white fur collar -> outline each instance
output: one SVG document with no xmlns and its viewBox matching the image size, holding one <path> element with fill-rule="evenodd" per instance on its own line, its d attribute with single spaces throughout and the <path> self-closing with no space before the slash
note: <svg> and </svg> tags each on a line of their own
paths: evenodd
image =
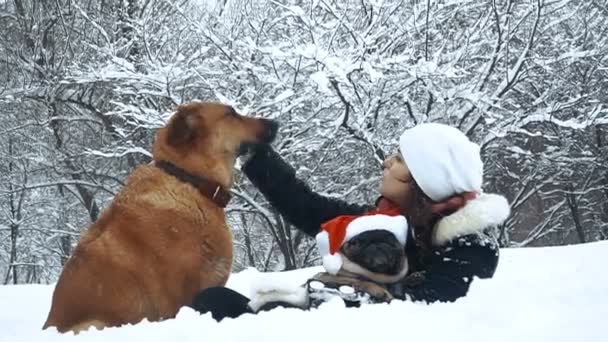
<svg viewBox="0 0 608 342">
<path fill-rule="evenodd" d="M 510 213 L 510 206 L 505 197 L 495 194 L 481 194 L 475 199 L 468 202 L 464 207 L 452 214 L 441 219 L 434 228 L 432 240 L 433 245 L 440 246 L 445 244 L 458 237 L 479 232 L 489 227 L 500 224 L 506 220 Z"/>
</svg>

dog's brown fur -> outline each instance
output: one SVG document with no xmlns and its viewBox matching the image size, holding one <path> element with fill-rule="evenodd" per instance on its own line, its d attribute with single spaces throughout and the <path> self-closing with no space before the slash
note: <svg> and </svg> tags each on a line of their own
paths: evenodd
<svg viewBox="0 0 608 342">
<path fill-rule="evenodd" d="M 62 272 L 53 294 L 52 305 L 44 328 L 54 326 L 61 332 L 85 330 L 92 326 L 100 328 L 138 322 L 145 318 L 155 321 L 173 317 L 182 306 L 190 304 L 196 293 L 207 287 L 224 285 L 231 271 L 232 257 L 232 235 L 225 221 L 224 210 L 190 184 L 181 181 L 153 165 L 145 165 L 137 168 L 128 178 L 124 187 L 98 220 L 84 233 Z M 212 103 L 192 103 L 179 107 L 167 125 L 158 131 L 153 148 L 154 161 L 168 161 L 191 174 L 218 182 L 227 190 L 232 184 L 234 162 L 241 144 L 267 142 L 275 135 L 268 121 L 237 115 L 231 107 Z"/>
</svg>

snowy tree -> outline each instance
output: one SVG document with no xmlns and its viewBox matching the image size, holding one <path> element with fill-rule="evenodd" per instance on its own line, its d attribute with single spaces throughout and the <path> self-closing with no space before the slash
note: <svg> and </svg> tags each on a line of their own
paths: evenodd
<svg viewBox="0 0 608 342">
<path fill-rule="evenodd" d="M 18 0 L 0 2 L 0 132 L 0 215 L 0 274 L 4 282 L 53 282 L 83 229 L 96 219 L 135 166 L 148 162 L 155 129 L 164 124 L 176 105 L 196 99 L 226 102 L 242 112 L 278 120 L 282 126 L 275 147 L 295 168 L 298 176 L 318 192 L 355 202 L 374 203 L 382 158 L 396 150 L 398 134 L 404 129 L 423 122 L 442 122 L 458 127 L 482 146 L 486 179 L 485 189 L 507 195 L 514 215 L 497 232 L 504 246 L 550 245 L 594 241 L 608 237 L 608 34 L 608 10 L 600 1 L 559 0 L 417 1 L 390 0 L 380 1 L 223 0 L 219 1 L 115 0 L 97 1 L 75 0 L 40 1 Z M 235 236 L 235 269 L 254 267 L 263 270 L 291 269 L 319 263 L 313 243 L 280 217 L 242 175 L 237 164 L 237 175 L 227 216 Z"/>
</svg>

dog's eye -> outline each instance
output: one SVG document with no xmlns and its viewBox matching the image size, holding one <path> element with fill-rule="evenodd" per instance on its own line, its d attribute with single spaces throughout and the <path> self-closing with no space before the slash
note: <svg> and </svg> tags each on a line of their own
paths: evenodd
<svg viewBox="0 0 608 342">
<path fill-rule="evenodd" d="M 227 116 L 230 116 L 234 118 L 240 118 L 240 116 L 235 110 L 233 107 L 228 107 L 228 109 L 226 113 Z"/>
</svg>

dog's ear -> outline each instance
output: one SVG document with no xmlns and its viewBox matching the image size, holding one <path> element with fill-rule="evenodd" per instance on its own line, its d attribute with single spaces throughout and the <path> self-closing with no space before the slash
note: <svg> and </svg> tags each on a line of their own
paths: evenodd
<svg viewBox="0 0 608 342">
<path fill-rule="evenodd" d="M 197 109 L 191 106 L 186 105 L 184 106 L 179 106 L 176 112 L 170 120 L 170 122 L 167 128 L 167 143 L 172 146 L 177 147 L 193 143 L 199 134 L 200 134 L 198 125 L 200 118 L 199 118 Z"/>
</svg>

